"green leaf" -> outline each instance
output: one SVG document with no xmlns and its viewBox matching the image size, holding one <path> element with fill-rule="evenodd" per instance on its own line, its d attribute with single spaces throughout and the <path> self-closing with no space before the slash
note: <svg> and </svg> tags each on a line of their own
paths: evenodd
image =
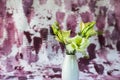
<svg viewBox="0 0 120 80">
<path fill-rule="evenodd" d="M 83 29 L 81 29 L 81 33 L 83 37 L 84 37 L 88 36 L 86 34 L 89 30 L 93 29 L 93 28 L 95 24 L 95 22 L 90 22 L 86 23 L 81 23 L 81 26 L 83 26 Z"/>
<path fill-rule="evenodd" d="M 76 37 L 69 38 L 67 39 L 68 43 L 74 42 L 75 43 L 79 46 L 82 40 L 82 37 L 78 35 L 74 36 Z"/>
<path fill-rule="evenodd" d="M 63 38 L 62 38 L 65 44 L 67 44 L 67 40 L 70 36 L 70 30 L 66 31 L 61 31 L 62 35 Z"/>
<path fill-rule="evenodd" d="M 55 38 L 58 42 L 63 43 L 63 41 L 61 41 L 61 39 L 57 36 L 55 36 Z"/>
<path fill-rule="evenodd" d="M 69 38 L 70 34 L 70 30 L 68 31 L 58 31 L 57 34 L 56 40 L 58 40 L 58 41 L 63 43 L 66 44 L 67 44 L 67 39 Z"/>
<path fill-rule="evenodd" d="M 55 34 L 55 39 L 60 42 L 66 44 L 68 42 L 66 41 L 67 39 L 70 35 L 70 31 L 71 30 L 67 31 L 60 30 L 59 25 L 56 21 L 52 26 L 53 33 Z"/>
<path fill-rule="evenodd" d="M 73 39 L 72 37 L 72 41 L 79 47 L 82 41 L 82 37 L 78 35 L 76 35 Z"/>
<path fill-rule="evenodd" d="M 57 23 L 54 23 L 52 26 L 52 30 L 55 35 L 56 35 L 59 30 L 58 25 L 57 27 Z"/>
<path fill-rule="evenodd" d="M 66 47 L 67 52 L 70 53 L 74 52 L 75 51 L 75 47 L 76 47 L 72 42 L 71 44 L 67 44 Z"/>
<path fill-rule="evenodd" d="M 65 44 L 65 41 L 64 43 L 65 39 L 66 38 L 64 38 L 62 33 L 60 32 L 62 31 L 58 31 L 58 32 L 56 36 L 56 40 L 58 40 L 60 42 Z"/>
<path fill-rule="evenodd" d="M 89 40 L 85 38 L 82 38 L 82 43 L 81 41 L 80 49 L 86 49 L 89 44 Z"/>
<path fill-rule="evenodd" d="M 63 37 L 68 38 L 70 35 L 70 30 L 67 31 L 63 30 L 65 31 L 61 31 L 63 36 Z"/>
<path fill-rule="evenodd" d="M 92 36 L 97 34 L 97 32 L 93 29 L 91 29 L 87 32 L 86 33 L 87 38 L 91 37 Z"/>
<path fill-rule="evenodd" d="M 82 32 L 85 27 L 85 25 L 82 21 L 80 24 L 80 31 Z"/>
<path fill-rule="evenodd" d="M 88 26 L 94 26 L 96 22 L 92 21 L 94 22 L 89 22 L 85 23 L 86 28 Z"/>
</svg>

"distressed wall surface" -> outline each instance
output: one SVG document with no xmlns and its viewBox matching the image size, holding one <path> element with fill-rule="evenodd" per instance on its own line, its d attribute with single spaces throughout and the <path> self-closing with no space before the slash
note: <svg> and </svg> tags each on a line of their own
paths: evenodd
<svg viewBox="0 0 120 80">
<path fill-rule="evenodd" d="M 80 73 L 80 80 L 120 80 L 120 10 L 119 8 L 120 4 L 120 0 L 0 0 L 0 80 L 61 80 L 61 66 L 64 59 L 65 52 L 64 50 L 64 46 L 56 41 L 55 41 L 53 36 L 51 32 L 50 25 L 57 20 L 59 22 L 62 29 L 66 29 L 71 30 L 71 36 L 74 36 L 79 29 L 79 24 L 81 21 L 85 22 L 92 21 L 96 21 L 95 29 L 100 30 L 104 32 L 104 34 L 97 36 L 93 37 L 90 39 L 91 43 L 86 50 L 90 57 L 89 59 L 82 58 L 79 52 L 77 55 Z"/>
</svg>

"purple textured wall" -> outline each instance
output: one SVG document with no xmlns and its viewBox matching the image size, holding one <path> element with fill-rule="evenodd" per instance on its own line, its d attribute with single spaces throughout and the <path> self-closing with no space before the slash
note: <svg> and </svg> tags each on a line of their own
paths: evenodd
<svg viewBox="0 0 120 80">
<path fill-rule="evenodd" d="M 103 35 L 95 36 L 90 39 L 91 43 L 86 50 L 90 57 L 89 59 L 84 59 L 86 58 L 81 57 L 80 53 L 77 53 L 77 57 L 79 66 L 80 74 L 80 80 L 120 80 L 120 10 L 119 8 L 120 4 L 120 0 L 0 0 L 0 80 L 61 80 L 61 66 L 65 55 L 64 46 L 56 41 L 54 39 L 53 34 L 52 36 L 50 25 L 57 20 L 60 24 L 61 29 L 66 29 L 71 30 L 71 36 L 74 36 L 79 29 L 79 24 L 81 21 L 85 22 L 92 21 L 96 21 L 95 29 L 103 31 Z"/>
</svg>

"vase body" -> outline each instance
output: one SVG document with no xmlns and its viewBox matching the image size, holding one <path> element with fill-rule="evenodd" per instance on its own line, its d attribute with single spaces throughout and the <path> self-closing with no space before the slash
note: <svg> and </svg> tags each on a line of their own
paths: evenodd
<svg viewBox="0 0 120 80">
<path fill-rule="evenodd" d="M 79 80 L 79 73 L 78 64 L 77 60 L 76 55 L 66 55 L 63 63 L 62 70 L 62 80 Z"/>
</svg>

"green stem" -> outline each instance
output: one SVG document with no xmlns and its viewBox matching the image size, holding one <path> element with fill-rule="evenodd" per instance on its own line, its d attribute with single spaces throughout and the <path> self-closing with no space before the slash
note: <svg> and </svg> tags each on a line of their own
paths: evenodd
<svg viewBox="0 0 120 80">
<path fill-rule="evenodd" d="M 76 51 L 75 49 L 73 52 L 69 53 L 67 49 L 66 51 L 66 54 L 69 55 L 75 55 Z"/>
</svg>

